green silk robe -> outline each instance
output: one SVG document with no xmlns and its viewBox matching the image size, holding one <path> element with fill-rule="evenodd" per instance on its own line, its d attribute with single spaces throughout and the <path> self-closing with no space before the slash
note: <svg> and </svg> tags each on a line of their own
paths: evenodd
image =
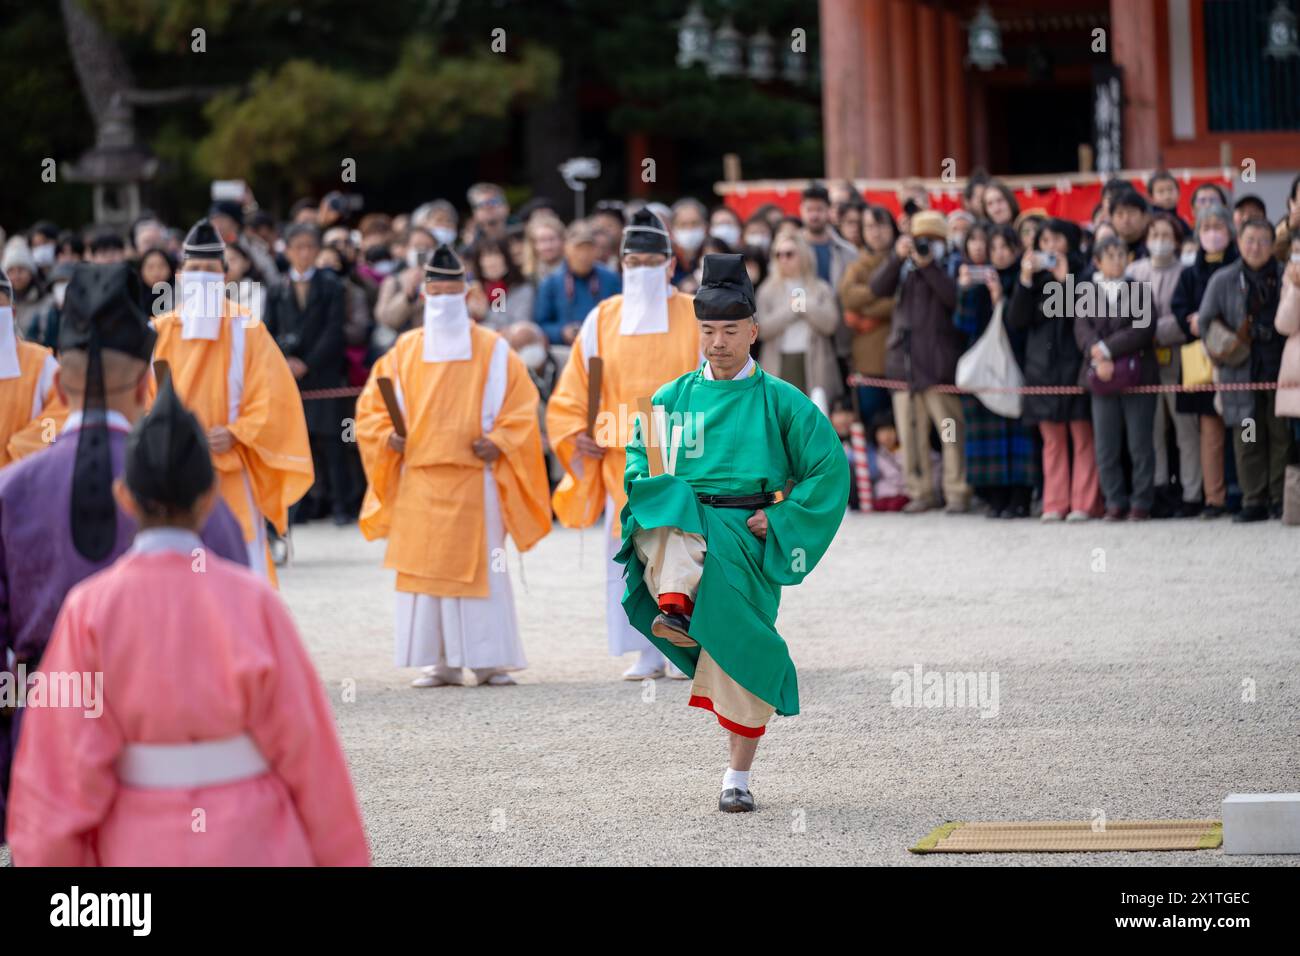
<svg viewBox="0 0 1300 956">
<path fill-rule="evenodd" d="M 799 712 L 797 677 L 784 640 L 774 627 L 782 585 L 797 585 L 816 565 L 832 541 L 847 506 L 850 472 L 842 444 L 829 421 L 801 391 L 759 369 L 748 378 L 727 380 L 706 379 L 702 367 L 662 386 L 654 396 L 654 406 L 666 406 L 668 427 L 660 440 L 667 447 L 675 423 L 682 427 L 673 473 L 650 477 L 639 422 L 627 447 L 625 482 L 629 500 L 622 513 L 623 543 L 615 559 L 626 566 L 623 605 L 631 623 L 687 674 L 692 675 L 702 647 L 733 680 L 786 716 Z M 644 583 L 644 567 L 632 543 L 637 530 L 664 526 L 703 535 L 708 549 L 689 632 L 700 647 L 682 648 L 651 634 L 651 624 L 660 609 Z M 745 524 L 755 509 L 710 507 L 699 503 L 695 493 L 744 495 L 783 490 L 791 479 L 795 483 L 787 499 L 766 508 L 769 528 L 765 542 L 752 535 Z"/>
</svg>

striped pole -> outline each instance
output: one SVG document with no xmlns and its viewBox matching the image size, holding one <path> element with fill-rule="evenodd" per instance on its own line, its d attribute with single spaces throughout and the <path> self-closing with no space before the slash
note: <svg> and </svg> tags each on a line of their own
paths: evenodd
<svg viewBox="0 0 1300 956">
<path fill-rule="evenodd" d="M 862 512 L 873 512 L 872 486 L 869 471 L 865 426 L 858 420 L 854 420 L 850 426 L 850 435 L 855 479 L 858 493 L 859 507 Z"/>
</svg>

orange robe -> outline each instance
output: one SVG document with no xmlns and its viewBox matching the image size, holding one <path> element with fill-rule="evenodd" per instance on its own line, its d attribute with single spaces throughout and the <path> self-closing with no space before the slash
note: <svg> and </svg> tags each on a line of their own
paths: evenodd
<svg viewBox="0 0 1300 956">
<path fill-rule="evenodd" d="M 423 360 L 424 329 L 407 331 L 375 365 L 357 404 L 356 434 L 368 484 L 359 524 L 366 539 L 389 538 L 384 566 L 396 570 L 398 591 L 445 597 L 488 597 L 489 591 L 483 474 L 485 463 L 473 454 L 471 445 L 479 436 L 489 438 L 502 452 L 491 466 L 499 496 L 504 526 L 520 551 L 526 551 L 551 530 L 548 488 L 537 410 L 539 395 L 521 360 L 494 331 L 472 326 L 470 360 L 429 362 Z M 376 384 L 379 376 L 392 379 L 403 407 L 407 430 L 405 454 L 397 454 L 386 442 L 394 427 Z M 484 395 L 494 362 L 504 362 L 503 393 L 490 428 L 484 431 Z"/>
<path fill-rule="evenodd" d="M 0 467 L 46 447 L 56 437 L 67 414 L 66 405 L 58 398 L 53 385 L 53 373 L 58 367 L 51 350 L 38 344 L 20 340 L 16 342 L 20 375 L 0 380 Z"/>
<path fill-rule="evenodd" d="M 566 474 L 553 495 L 552 504 L 562 526 L 582 528 L 594 524 L 604 510 L 607 496 L 613 500 L 612 537 L 621 537 L 618 517 L 627 501 L 624 489 L 625 451 L 639 398 L 652 396 L 660 386 L 696 368 L 700 362 L 698 325 L 691 296 L 678 292 L 668 296 L 668 332 L 627 335 L 620 333 L 623 295 L 616 295 L 601 302 L 583 325 L 546 410 L 547 433 Z M 608 449 L 600 462 L 577 455 L 574 438 L 588 426 L 588 358 L 598 354 L 603 360 L 600 405 L 593 436 Z"/>
<path fill-rule="evenodd" d="M 239 521 L 246 542 L 250 544 L 250 565 L 264 567 L 271 582 L 275 581 L 274 565 L 265 557 L 263 517 L 282 534 L 287 530 L 288 508 L 306 494 L 315 479 L 300 391 L 278 346 L 263 324 L 245 320 L 243 311 L 227 302 L 218 339 L 182 339 L 182 321 L 175 311 L 155 319 L 158 336 L 153 359 L 168 362 L 179 397 L 206 429 L 218 424 L 228 427 L 237 441 L 233 449 L 212 455 L 222 497 Z M 242 366 L 232 368 L 232 357 L 237 351 L 242 357 Z"/>
</svg>

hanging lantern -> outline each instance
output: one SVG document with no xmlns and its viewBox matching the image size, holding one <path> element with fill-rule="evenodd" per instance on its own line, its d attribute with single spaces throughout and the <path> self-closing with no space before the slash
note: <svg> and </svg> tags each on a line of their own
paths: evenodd
<svg viewBox="0 0 1300 956">
<path fill-rule="evenodd" d="M 679 24 L 677 65 L 682 68 L 688 68 L 697 63 L 708 62 L 710 49 L 710 24 L 701 11 L 697 2 L 693 2 Z"/>
<path fill-rule="evenodd" d="M 1000 28 L 986 5 L 981 5 L 968 27 L 968 55 L 967 62 L 984 70 L 988 70 L 1005 63 L 1002 52 L 1001 33 Z"/>
<path fill-rule="evenodd" d="M 762 29 L 749 39 L 749 64 L 748 77 L 754 81 L 763 82 L 771 80 L 775 74 L 775 42 L 766 29 Z"/>
<path fill-rule="evenodd" d="M 743 38 L 728 15 L 714 35 L 708 66 L 709 75 L 717 77 L 738 75 L 742 72 Z"/>
<path fill-rule="evenodd" d="M 1265 51 L 1265 55 L 1281 60 L 1300 55 L 1300 46 L 1298 42 L 1297 17 L 1283 0 L 1279 0 L 1269 17 L 1267 45 Z"/>
</svg>

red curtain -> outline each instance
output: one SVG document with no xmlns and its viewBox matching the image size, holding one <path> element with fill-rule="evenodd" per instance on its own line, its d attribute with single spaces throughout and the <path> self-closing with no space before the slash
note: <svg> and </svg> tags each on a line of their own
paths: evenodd
<svg viewBox="0 0 1300 956">
<path fill-rule="evenodd" d="M 1094 207 L 1100 202 L 1102 182 L 1084 184 L 1070 184 L 1068 189 L 1020 189 L 1014 191 L 1022 213 L 1032 209 L 1042 209 L 1046 216 L 1067 219 L 1082 224 L 1090 222 Z M 801 190 L 776 188 L 760 189 L 749 188 L 743 194 L 734 191 L 725 197 L 725 203 L 745 219 L 765 203 L 775 204 L 788 214 L 797 216 Z M 1205 182 L 1216 183 L 1230 196 L 1233 182 L 1220 174 L 1216 176 L 1193 176 L 1179 179 L 1181 192 L 1178 212 L 1185 219 L 1191 222 L 1191 197 L 1197 187 Z M 930 191 L 930 208 L 947 213 L 960 208 L 961 189 Z M 893 190 L 868 190 L 863 194 L 867 203 L 884 206 L 897 216 L 901 211 L 897 195 Z M 1132 183 L 1140 194 L 1147 194 L 1144 179 L 1131 179 Z"/>
</svg>

